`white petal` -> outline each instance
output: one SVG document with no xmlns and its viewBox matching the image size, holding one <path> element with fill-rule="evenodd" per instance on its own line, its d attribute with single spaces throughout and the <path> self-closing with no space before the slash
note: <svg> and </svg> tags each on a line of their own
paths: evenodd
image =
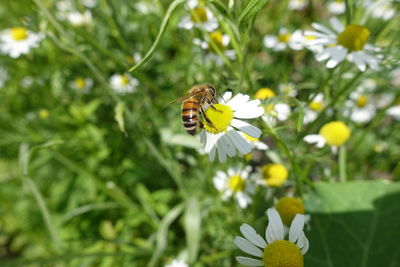
<svg viewBox="0 0 400 267">
<path fill-rule="evenodd" d="M 228 103 L 232 96 L 232 91 L 227 91 L 223 94 L 222 99 L 219 100 L 219 102 Z"/>
<path fill-rule="evenodd" d="M 216 153 L 216 147 L 213 147 L 209 153 L 209 159 L 210 161 L 214 161 Z"/>
<path fill-rule="evenodd" d="M 333 68 L 345 58 L 347 54 L 347 50 L 340 46 L 334 46 L 336 47 L 331 47 L 326 50 L 328 50 L 330 55 L 331 55 L 331 59 L 327 62 L 327 67 L 329 68 Z"/>
<path fill-rule="evenodd" d="M 316 29 L 321 32 L 325 33 L 330 36 L 336 36 L 336 34 L 332 31 L 326 27 L 320 24 L 316 23 L 312 23 L 312 27 Z"/>
<path fill-rule="evenodd" d="M 251 150 L 251 146 L 245 139 L 245 138 L 240 135 L 236 130 L 232 129 L 228 131 L 228 135 L 232 141 L 232 142 L 239 151 L 241 153 L 244 155 L 250 152 Z"/>
<path fill-rule="evenodd" d="M 232 108 L 232 110 L 236 111 L 241 104 L 246 104 L 248 101 L 250 97 L 250 96 L 239 93 L 240 94 L 235 95 L 231 100 L 226 103 L 228 105 Z"/>
<path fill-rule="evenodd" d="M 242 224 L 242 225 L 240 228 L 240 230 L 244 237 L 252 243 L 257 246 L 261 248 L 265 248 L 267 244 L 263 238 L 258 234 L 257 233 L 250 225 L 246 224 Z"/>
<path fill-rule="evenodd" d="M 220 138 L 220 142 L 224 143 L 225 149 L 229 157 L 231 157 L 235 156 L 236 152 L 236 151 L 233 145 L 230 141 L 230 140 L 226 134 Z"/>
<path fill-rule="evenodd" d="M 296 214 L 296 215 L 291 224 L 289 232 L 289 241 L 292 241 L 290 242 L 295 243 L 298 239 L 300 235 L 303 230 L 304 226 L 304 215 L 300 214 Z"/>
<path fill-rule="evenodd" d="M 282 240 L 284 237 L 284 230 L 282 221 L 279 214 L 275 208 L 269 208 L 267 211 L 268 221 L 269 219 L 268 227 L 266 228 L 270 227 L 271 228 L 271 232 L 277 240 Z"/>
<path fill-rule="evenodd" d="M 227 152 L 223 143 L 223 142 L 219 141 L 222 139 L 220 137 L 217 143 L 217 147 L 218 157 L 219 161 L 223 163 L 226 162 L 227 157 L 226 156 Z"/>
<path fill-rule="evenodd" d="M 351 52 L 351 57 L 352 61 L 356 64 L 360 71 L 365 71 L 366 69 L 366 65 L 364 60 L 362 56 L 362 54 L 353 52 L 352 54 Z"/>
<path fill-rule="evenodd" d="M 244 252 L 250 255 L 258 257 L 262 257 L 263 253 L 262 250 L 261 250 L 247 240 L 247 239 L 237 236 L 234 241 L 235 245 Z"/>
<path fill-rule="evenodd" d="M 246 257 L 239 256 L 235 259 L 241 264 L 247 266 L 264 266 L 264 263 L 262 261 Z"/>
<path fill-rule="evenodd" d="M 234 119 L 231 121 L 231 125 L 236 128 L 245 133 L 255 138 L 259 138 L 261 135 L 262 131 L 256 127 L 246 122 L 241 120 Z"/>
<path fill-rule="evenodd" d="M 297 242 L 296 241 L 296 245 L 297 245 L 299 249 L 302 249 L 304 246 L 306 242 L 306 238 L 304 233 L 303 230 L 300 234 L 300 235 Z"/>
<path fill-rule="evenodd" d="M 313 135 L 308 135 L 303 138 L 304 141 L 311 144 L 316 144 L 317 147 L 323 147 L 325 144 L 325 140 L 321 135 L 317 134 L 311 134 Z"/>
<path fill-rule="evenodd" d="M 340 21 L 335 17 L 331 17 L 330 22 L 330 23 L 336 32 L 341 33 L 344 29 L 344 28 Z"/>
<path fill-rule="evenodd" d="M 305 236 L 305 240 L 303 248 L 301 250 L 303 255 L 308 251 L 309 247 L 309 242 L 307 238 Z"/>
</svg>

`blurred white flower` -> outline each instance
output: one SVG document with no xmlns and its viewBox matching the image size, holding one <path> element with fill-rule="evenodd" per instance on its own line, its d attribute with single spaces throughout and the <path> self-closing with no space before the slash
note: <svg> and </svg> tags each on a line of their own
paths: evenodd
<svg viewBox="0 0 400 267">
<path fill-rule="evenodd" d="M 189 267 L 189 266 L 185 261 L 177 259 L 174 259 L 172 262 L 164 266 L 167 267 Z"/>
<path fill-rule="evenodd" d="M 86 10 L 86 11 L 82 13 L 78 11 L 73 11 L 66 14 L 67 19 L 72 25 L 77 26 L 81 26 L 88 25 L 92 23 L 92 13 L 88 10 Z"/>
<path fill-rule="evenodd" d="M 292 83 L 280 83 L 278 87 L 281 94 L 286 96 L 295 97 L 297 95 L 297 91 L 294 84 Z"/>
<path fill-rule="evenodd" d="M 296 30 L 295 32 L 291 33 L 285 28 L 281 28 L 278 36 L 272 35 L 266 35 L 263 40 L 264 45 L 268 48 L 270 48 L 275 51 L 280 51 L 284 50 L 288 48 L 295 50 L 300 50 L 304 48 L 303 34 L 302 34 L 301 30 Z"/>
<path fill-rule="evenodd" d="M 305 34 L 310 36 L 317 37 L 309 42 L 314 45 L 323 45 L 324 49 L 320 52 L 316 52 L 316 60 L 321 61 L 328 60 L 326 64 L 327 68 L 333 68 L 345 59 L 356 64 L 360 71 L 365 71 L 368 65 L 373 69 L 378 69 L 381 56 L 374 53 L 380 50 L 367 43 L 370 33 L 366 27 L 360 25 L 352 24 L 344 27 L 337 18 L 333 17 L 329 20 L 333 30 L 330 29 L 320 24 L 314 23 L 311 25 L 318 31 L 306 31 Z"/>
<path fill-rule="evenodd" d="M 294 10 L 300 10 L 304 9 L 307 5 L 307 1 L 305 0 L 290 0 L 288 6 L 289 9 Z"/>
<path fill-rule="evenodd" d="M 386 111 L 386 114 L 393 117 L 397 120 L 400 120 L 400 105 L 395 105 L 397 106 L 394 106 L 390 108 Z"/>
<path fill-rule="evenodd" d="M 239 256 L 235 259 L 241 264 L 248 266 L 274 266 L 273 263 L 280 262 L 285 259 L 285 266 L 303 266 L 304 261 L 303 256 L 308 250 L 309 246 L 309 242 L 303 231 L 305 220 L 304 214 L 297 214 L 291 223 L 288 235 L 288 240 L 285 239 L 285 232 L 281 217 L 275 208 L 271 208 L 267 210 L 268 221 L 268 225 L 265 232 L 265 239 L 260 236 L 250 225 L 244 224 L 239 228 L 245 238 L 237 236 L 234 241 L 235 245 L 244 252 L 260 259 L 256 259 L 248 257 Z"/>
<path fill-rule="evenodd" d="M 392 18 L 393 18 L 396 13 L 396 9 L 395 8 L 390 1 L 381 1 L 377 3 L 373 1 L 371 5 L 374 5 L 371 10 L 371 15 L 372 17 L 381 19 L 386 21 Z"/>
<path fill-rule="evenodd" d="M 90 78 L 85 78 L 79 77 L 69 83 L 69 86 L 79 92 L 88 93 L 92 87 L 93 85 L 93 80 Z"/>
<path fill-rule="evenodd" d="M 291 110 L 289 105 L 284 103 L 278 103 L 274 104 L 268 104 L 265 108 L 265 113 L 262 117 L 262 119 L 268 127 L 273 127 L 276 125 L 277 121 L 284 121 L 288 119 L 291 114 Z"/>
<path fill-rule="evenodd" d="M 213 179 L 214 187 L 222 194 L 221 197 L 223 201 L 225 201 L 232 197 L 234 197 L 241 208 L 246 208 L 252 201 L 251 195 L 255 193 L 255 187 L 253 183 L 248 178 L 252 167 L 248 166 L 244 169 L 238 168 L 229 168 L 227 173 L 221 171 L 217 171 L 216 175 Z"/>
<path fill-rule="evenodd" d="M 217 19 L 211 11 L 202 3 L 197 0 L 188 0 L 187 5 L 189 13 L 179 22 L 178 27 L 183 28 L 189 30 L 195 27 L 200 28 L 200 29 L 204 27 L 205 31 L 211 32 L 218 28 L 219 24 Z"/>
<path fill-rule="evenodd" d="M 4 68 L 0 67 L 0 90 L 2 86 L 3 87 L 7 80 L 8 80 L 9 76 L 7 70 Z"/>
<path fill-rule="evenodd" d="M 252 137 L 259 138 L 261 134 L 261 130 L 240 119 L 251 119 L 263 116 L 264 110 L 260 105 L 260 100 L 250 100 L 249 95 L 238 94 L 232 97 L 232 92 L 226 92 L 220 100 L 218 104 L 213 104 L 213 108 L 210 107 L 205 110 L 205 114 L 209 122 L 205 121 L 204 124 L 204 128 L 200 133 L 200 139 L 204 146 L 205 153 L 209 153 L 210 160 L 213 161 L 218 151 L 218 158 L 220 162 L 225 162 L 228 157 L 232 157 L 236 155 L 236 149 L 240 154 L 244 155 L 250 152 L 252 147 L 240 133 L 243 132 Z M 212 125 L 208 123 L 211 121 Z"/>
<path fill-rule="evenodd" d="M 85 7 L 90 8 L 94 8 L 97 4 L 97 0 L 80 0 L 80 1 Z"/>
<path fill-rule="evenodd" d="M 34 33 L 23 27 L 13 27 L 5 30 L 0 33 L 0 51 L 4 54 L 6 54 L 13 58 L 17 58 L 23 54 L 27 54 L 31 48 L 39 47 L 39 43 L 45 36 L 41 33 Z"/>
<path fill-rule="evenodd" d="M 317 117 L 320 112 L 324 109 L 324 98 L 322 93 L 318 93 L 315 97 L 313 96 L 312 95 L 312 100 L 305 109 L 304 112 L 303 124 L 307 124 L 314 121 Z"/>
<path fill-rule="evenodd" d="M 344 0 L 333 0 L 328 3 L 328 11 L 332 13 L 333 14 L 337 15 L 342 14 L 345 12 L 345 4 Z"/>
<path fill-rule="evenodd" d="M 127 73 L 123 74 L 115 74 L 111 76 L 110 81 L 111 88 L 115 90 L 118 93 L 122 94 L 135 92 L 137 85 L 138 87 L 139 82 L 138 80 Z"/>
</svg>

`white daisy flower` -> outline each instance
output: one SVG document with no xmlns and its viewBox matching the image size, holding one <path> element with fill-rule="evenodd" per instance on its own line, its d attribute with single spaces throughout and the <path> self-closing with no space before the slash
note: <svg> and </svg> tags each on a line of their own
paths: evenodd
<svg viewBox="0 0 400 267">
<path fill-rule="evenodd" d="M 205 31 L 211 32 L 218 28 L 219 24 L 217 19 L 209 9 L 203 4 L 202 4 L 197 0 L 188 0 L 187 4 L 190 14 L 186 16 L 179 22 L 178 27 L 190 30 L 194 27 L 200 28 L 200 29 L 204 27 Z"/>
<path fill-rule="evenodd" d="M 123 74 L 115 74 L 111 76 L 110 81 L 111 88 L 115 90 L 116 92 L 121 94 L 130 93 L 134 92 L 139 83 L 139 81 L 138 80 L 127 73 Z"/>
<path fill-rule="evenodd" d="M 239 228 L 245 238 L 237 236 L 234 241 L 235 245 L 244 252 L 260 259 L 240 256 L 236 257 L 236 260 L 241 264 L 248 266 L 273 266 L 270 264 L 283 261 L 287 264 L 284 266 L 302 267 L 304 263 L 303 255 L 308 251 L 309 246 L 309 242 L 305 235 L 303 230 L 304 226 L 304 215 L 298 213 L 293 220 L 289 229 L 288 240 L 284 239 L 285 235 L 284 226 L 278 212 L 275 208 L 270 208 L 267 212 L 269 222 L 265 234 L 265 239 L 260 236 L 250 225 L 244 224 Z"/>
<path fill-rule="evenodd" d="M 241 208 L 246 208 L 252 201 L 251 195 L 255 192 L 254 184 L 252 184 L 249 178 L 249 174 L 251 170 L 251 166 L 247 166 L 247 167 L 243 169 L 237 168 L 229 168 L 227 173 L 221 171 L 217 171 L 216 175 L 213 179 L 214 187 L 222 194 L 221 197 L 223 201 L 225 201 L 232 197 L 234 197 Z"/>
<path fill-rule="evenodd" d="M 0 88 L 2 88 L 8 79 L 9 77 L 7 70 L 1 67 L 0 68 Z"/>
<path fill-rule="evenodd" d="M 295 32 L 291 33 L 285 28 L 281 28 L 278 36 L 272 35 L 266 35 L 263 40 L 264 45 L 268 48 L 270 48 L 275 51 L 280 51 L 284 50 L 288 48 L 295 50 L 300 50 L 304 48 L 303 37 L 301 30 L 296 30 Z"/>
<path fill-rule="evenodd" d="M 93 80 L 90 78 L 85 78 L 79 77 L 69 83 L 69 86 L 79 92 L 88 93 L 92 87 L 93 85 Z"/>
<path fill-rule="evenodd" d="M 262 117 L 262 119 L 268 127 L 274 127 L 278 121 L 284 121 L 288 119 L 289 118 L 291 114 L 291 110 L 289 105 L 284 103 L 278 103 L 274 104 L 268 104 L 265 108 L 265 113 Z"/>
<path fill-rule="evenodd" d="M 345 102 L 345 108 L 344 115 L 350 117 L 350 119 L 357 123 L 366 123 L 370 121 L 374 117 L 376 113 L 376 108 L 374 104 L 370 103 L 368 94 L 367 89 L 362 83 L 357 89 L 350 94 L 350 100 Z M 363 84 L 367 84 L 366 82 Z"/>
<path fill-rule="evenodd" d="M 316 96 L 311 98 L 312 99 L 310 103 L 309 101 L 307 108 L 305 108 L 304 113 L 303 123 L 306 124 L 307 124 L 314 121 L 318 116 L 318 115 L 324 108 L 324 98 L 322 93 L 318 93 Z"/>
<path fill-rule="evenodd" d="M 97 0 L 82 0 L 80 1 L 85 7 L 90 8 L 94 8 L 97 4 Z"/>
<path fill-rule="evenodd" d="M 189 267 L 189 266 L 185 261 L 177 259 L 174 259 L 172 262 L 164 266 L 167 267 Z"/>
<path fill-rule="evenodd" d="M 289 9 L 294 10 L 303 10 L 306 6 L 307 8 L 307 1 L 305 0 L 290 0 L 288 6 Z"/>
<path fill-rule="evenodd" d="M 381 2 L 376 2 L 371 4 L 375 6 L 373 6 L 366 4 L 369 6 L 371 6 L 371 11 L 370 15 L 375 18 L 381 19 L 386 21 L 387 20 L 391 20 L 389 19 L 393 18 L 396 13 L 396 10 L 390 1 L 379 1 Z"/>
<path fill-rule="evenodd" d="M 390 108 L 386 111 L 386 114 L 393 117 L 397 120 L 400 120 L 400 105 L 395 105 L 397 106 L 394 106 Z"/>
<path fill-rule="evenodd" d="M 31 76 L 26 76 L 22 78 L 20 82 L 21 86 L 25 88 L 31 87 L 35 81 Z"/>
<path fill-rule="evenodd" d="M 264 110 L 260 105 L 260 100 L 250 100 L 250 96 L 241 94 L 238 94 L 232 97 L 232 92 L 226 92 L 220 100 L 218 104 L 213 104 L 212 108 L 210 107 L 205 110 L 205 114 L 212 125 L 210 125 L 206 120 L 204 123 L 204 128 L 200 133 L 200 140 L 204 145 L 205 152 L 210 154 L 209 155 L 210 160 L 213 161 L 218 151 L 218 158 L 220 162 L 225 162 L 228 157 L 232 157 L 236 155 L 236 150 L 243 155 L 247 154 L 251 151 L 252 147 L 239 132 L 245 133 L 252 137 L 259 138 L 261 134 L 261 130 L 240 119 L 251 119 L 263 116 Z"/>
<path fill-rule="evenodd" d="M 297 91 L 294 84 L 292 83 L 282 83 L 278 86 L 280 93 L 286 96 L 295 97 L 297 95 Z"/>
<path fill-rule="evenodd" d="M 329 2 L 327 7 L 329 12 L 336 15 L 343 14 L 345 11 L 345 4 L 344 0 L 334 0 Z"/>
<path fill-rule="evenodd" d="M 307 31 L 304 33 L 317 38 L 309 42 L 315 45 L 323 45 L 324 49 L 320 52 L 316 53 L 316 60 L 321 61 L 328 60 L 326 66 L 329 68 L 333 68 L 345 59 L 356 64 L 360 71 L 365 71 L 368 65 L 373 69 L 378 69 L 381 56 L 373 53 L 380 50 L 367 43 L 370 33 L 366 27 L 360 25 L 352 24 L 345 27 L 341 24 L 337 18 L 333 17 L 329 20 L 333 30 L 329 29 L 321 24 L 313 23 L 312 26 L 318 31 Z"/>
<path fill-rule="evenodd" d="M 1 53 L 6 54 L 13 58 L 17 58 L 23 54 L 27 54 L 31 48 L 39 47 L 39 43 L 45 36 L 41 33 L 35 33 L 30 31 L 23 27 L 13 27 L 5 30 L 0 33 L 0 49 Z"/>
<path fill-rule="evenodd" d="M 88 10 L 86 10 L 86 11 L 82 13 L 78 11 L 72 11 L 67 13 L 66 16 L 67 20 L 74 26 L 79 26 L 90 25 L 92 22 L 92 13 Z"/>
</svg>

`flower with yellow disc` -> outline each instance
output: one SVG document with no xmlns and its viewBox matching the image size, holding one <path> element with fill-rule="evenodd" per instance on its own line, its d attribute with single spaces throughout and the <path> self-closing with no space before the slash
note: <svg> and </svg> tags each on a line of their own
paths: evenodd
<svg viewBox="0 0 400 267">
<path fill-rule="evenodd" d="M 288 236 L 288 240 L 285 239 L 285 233 L 284 226 L 278 212 L 274 207 L 267 210 L 268 224 L 265 234 L 265 239 L 261 236 L 248 224 L 244 224 L 239 228 L 244 237 L 237 236 L 234 241 L 235 245 L 244 252 L 252 256 L 257 257 L 257 259 L 249 257 L 238 256 L 236 259 L 240 264 L 247 266 L 258 266 L 279 267 L 283 266 L 298 267 L 304 267 L 304 259 L 303 255 L 308 251 L 309 246 L 309 242 L 305 235 L 303 230 L 305 221 L 304 215 L 300 214 L 297 214 L 291 223 Z"/>
<path fill-rule="evenodd" d="M 320 148 L 324 147 L 326 144 L 332 147 L 337 147 L 345 144 L 351 135 L 351 131 L 345 123 L 341 121 L 334 121 L 327 123 L 320 129 L 319 134 L 308 135 L 304 137 L 304 141 L 308 143 L 316 144 L 317 147 Z"/>
<path fill-rule="evenodd" d="M 139 82 L 138 80 L 129 74 L 127 73 L 123 73 L 125 74 L 115 74 L 110 77 L 110 82 L 111 88 L 120 94 L 132 93 L 136 91 L 136 87 L 138 86 Z"/>
<path fill-rule="evenodd" d="M 194 27 L 200 28 L 200 29 L 204 28 L 206 31 L 211 32 L 218 28 L 219 24 L 217 18 L 213 14 L 209 8 L 205 5 L 204 1 L 198 0 L 187 0 L 187 7 L 189 14 L 187 15 L 179 22 L 178 27 L 190 30 Z"/>
<path fill-rule="evenodd" d="M 39 47 L 39 42 L 45 37 L 42 33 L 35 33 L 29 30 L 24 27 L 13 27 L 5 30 L 0 33 L 0 52 L 8 55 L 13 58 L 17 58 L 24 54 L 27 54 L 31 48 Z"/>
<path fill-rule="evenodd" d="M 289 173 L 287 169 L 284 165 L 276 163 L 270 163 L 262 166 L 261 166 L 253 176 L 253 178 L 258 181 L 256 182 L 258 183 L 265 186 L 274 187 L 279 187 L 283 185 L 287 180 L 288 176 Z"/>
</svg>

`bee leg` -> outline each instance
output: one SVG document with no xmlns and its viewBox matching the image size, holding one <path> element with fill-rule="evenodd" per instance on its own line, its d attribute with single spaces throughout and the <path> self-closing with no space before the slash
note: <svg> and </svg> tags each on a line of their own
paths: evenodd
<svg viewBox="0 0 400 267">
<path fill-rule="evenodd" d="M 202 106 L 200 108 L 200 112 L 207 123 L 209 125 L 215 129 L 216 129 L 216 128 L 208 117 L 206 116 Z M 198 121 L 203 125 L 201 126 L 200 127 L 204 126 L 202 122 Z"/>
<path fill-rule="evenodd" d="M 199 122 L 199 126 L 200 128 L 204 128 L 204 123 L 200 121 L 197 122 Z"/>
<path fill-rule="evenodd" d="M 207 98 L 205 99 L 206 101 L 210 106 L 213 110 L 217 111 L 222 113 L 223 112 L 219 110 L 214 107 L 213 104 L 216 104 L 214 103 L 209 99 Z"/>
</svg>

